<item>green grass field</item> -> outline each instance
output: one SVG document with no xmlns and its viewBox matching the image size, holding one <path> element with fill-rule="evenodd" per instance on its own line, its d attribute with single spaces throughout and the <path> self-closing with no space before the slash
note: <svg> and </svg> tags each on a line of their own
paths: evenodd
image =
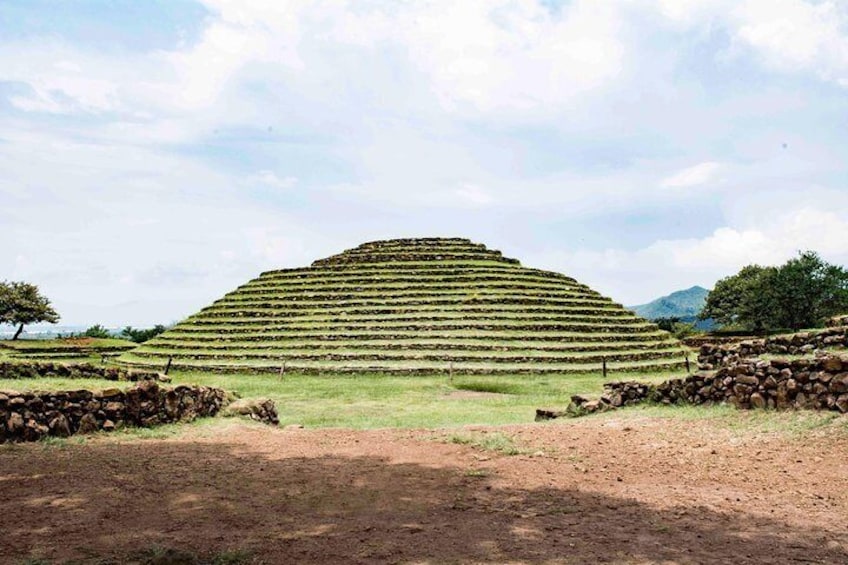
<svg viewBox="0 0 848 565">
<path fill-rule="evenodd" d="M 126 388 L 137 383 L 126 381 L 112 381 L 104 379 L 79 379 L 52 377 L 44 377 L 46 378 L 26 379 L 8 379 L 0 378 L 0 391 L 44 391 L 91 390 L 96 391 L 111 388 Z"/>
<path fill-rule="evenodd" d="M 444 376 L 394 376 L 383 374 L 307 375 L 290 373 L 285 375 L 221 374 L 202 372 L 172 372 L 172 385 L 193 384 L 221 387 L 245 397 L 268 397 L 276 402 L 281 426 L 299 424 L 309 428 L 333 428 L 372 429 L 377 428 L 448 429 L 442 440 L 457 443 L 476 443 L 480 438 L 460 427 L 471 425 L 495 426 L 533 423 L 536 408 L 565 408 L 574 394 L 598 395 L 602 392 L 604 380 L 600 374 L 552 375 Z M 689 420 L 695 425 L 706 420 L 744 436 L 755 434 L 779 434 L 802 435 L 822 429 L 827 433 L 848 433 L 848 418 L 835 412 L 738 410 L 730 406 L 665 406 L 646 404 L 585 417 L 592 419 L 638 420 L 642 418 L 667 418 Z M 0 379 L 0 390 L 94 390 L 131 386 L 135 383 L 91 379 L 41 378 L 29 380 Z M 191 424 L 173 424 L 147 429 L 127 428 L 108 435 L 118 442 L 175 437 L 187 431 L 209 433 L 229 424 L 227 419 L 199 419 Z M 656 382 L 682 376 L 680 372 L 659 374 L 622 373 L 610 375 L 609 380 L 634 380 Z M 515 447 L 507 443 L 480 447 L 506 453 Z M 47 443 L 85 441 L 80 437 L 66 439 L 48 438 Z M 558 421 L 541 425 L 561 425 Z"/>
<path fill-rule="evenodd" d="M 450 378 L 446 376 L 393 376 L 381 374 L 366 374 L 325 376 L 286 374 L 281 378 L 276 375 L 221 375 L 199 372 L 172 374 L 174 383 L 198 384 L 216 386 L 235 391 L 245 397 L 269 397 L 277 404 L 281 425 L 300 424 L 309 427 L 383 428 L 451 427 L 473 424 L 495 425 L 533 422 L 536 407 L 566 407 L 573 394 L 601 394 L 603 381 L 599 374 L 567 375 L 467 376 Z M 637 378 L 641 380 L 658 381 L 680 375 L 675 373 L 660 375 L 618 375 L 619 378 Z"/>
</svg>

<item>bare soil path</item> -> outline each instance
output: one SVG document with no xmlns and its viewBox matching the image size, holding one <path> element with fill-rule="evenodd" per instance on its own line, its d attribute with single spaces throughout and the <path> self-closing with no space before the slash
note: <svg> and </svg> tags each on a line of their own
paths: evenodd
<svg viewBox="0 0 848 565">
<path fill-rule="evenodd" d="M 246 549 L 255 563 L 848 563 L 848 434 L 815 430 L 802 434 L 741 432 L 708 421 L 605 417 L 551 424 L 453 430 L 279 430 L 226 421 L 211 428 L 192 428 L 175 439 L 119 441 L 106 437 L 79 444 L 6 446 L 0 452 L 0 563 L 16 563 L 35 556 L 57 562 L 122 563 L 131 552 L 154 545 L 183 548 L 205 556 L 221 550 Z M 497 433 L 513 436 L 524 452 L 511 456 L 449 441 L 457 432 L 475 438 Z"/>
</svg>

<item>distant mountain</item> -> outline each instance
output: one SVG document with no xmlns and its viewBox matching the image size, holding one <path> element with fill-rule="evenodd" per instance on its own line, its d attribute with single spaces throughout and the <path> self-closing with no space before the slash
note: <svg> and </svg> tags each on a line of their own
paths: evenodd
<svg viewBox="0 0 848 565">
<path fill-rule="evenodd" d="M 699 286 L 694 286 L 688 289 L 674 292 L 646 304 L 628 307 L 640 316 L 652 320 L 663 318 L 675 317 L 685 322 L 696 322 L 697 316 L 704 307 L 709 290 Z"/>
</svg>

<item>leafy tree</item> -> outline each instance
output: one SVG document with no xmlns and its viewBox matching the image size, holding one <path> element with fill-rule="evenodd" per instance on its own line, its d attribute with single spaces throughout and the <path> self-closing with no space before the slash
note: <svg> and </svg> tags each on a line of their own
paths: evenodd
<svg viewBox="0 0 848 565">
<path fill-rule="evenodd" d="M 698 317 L 703 320 L 711 318 L 722 326 L 737 326 L 761 333 L 771 326 L 770 300 L 765 289 L 769 288 L 769 280 L 774 276 L 775 268 L 756 265 L 748 265 L 735 275 L 719 280 L 707 296 L 705 305 Z"/>
<path fill-rule="evenodd" d="M 83 336 L 93 338 L 107 338 L 111 337 L 110 332 L 105 328 L 99 324 L 90 327 L 84 332 Z"/>
<path fill-rule="evenodd" d="M 848 307 L 848 271 L 839 266 L 829 264 L 820 258 L 815 252 L 807 251 L 792 259 L 778 269 L 771 283 L 770 296 L 776 326 L 790 328 L 794 330 L 819 326 L 826 318 L 846 311 Z"/>
<path fill-rule="evenodd" d="M 167 328 L 163 325 L 160 324 L 148 329 L 137 329 L 130 326 L 125 327 L 121 332 L 121 336 L 134 342 L 138 343 L 142 343 L 164 332 Z"/>
<path fill-rule="evenodd" d="M 789 328 L 793 330 L 820 325 L 824 319 L 848 309 L 848 273 L 841 267 L 826 263 L 815 252 L 807 251 L 779 267 L 746 266 L 737 274 L 720 280 L 707 297 L 705 307 L 699 315 L 700 319 L 712 318 L 723 326 L 734 326 L 758 333 L 778 328 Z"/>
<path fill-rule="evenodd" d="M 675 338 L 682 339 L 700 332 L 693 323 L 684 322 L 678 317 L 671 316 L 673 317 L 664 317 L 653 319 L 654 323 L 662 330 L 670 332 Z"/>
<path fill-rule="evenodd" d="M 19 326 L 12 339 L 16 340 L 23 331 L 25 325 L 40 322 L 46 322 L 55 323 L 59 321 L 60 317 L 50 304 L 49 300 L 41 294 L 37 286 L 27 282 L 4 281 L 0 283 L 0 324 L 9 324 Z"/>
<path fill-rule="evenodd" d="M 671 332 L 674 330 L 674 326 L 680 322 L 680 317 L 665 317 L 657 318 L 653 320 L 656 325 L 662 330 L 669 332 Z"/>
<path fill-rule="evenodd" d="M 697 328 L 693 323 L 682 322 L 674 323 L 671 333 L 676 339 L 683 339 L 695 335 L 704 333 Z"/>
</svg>

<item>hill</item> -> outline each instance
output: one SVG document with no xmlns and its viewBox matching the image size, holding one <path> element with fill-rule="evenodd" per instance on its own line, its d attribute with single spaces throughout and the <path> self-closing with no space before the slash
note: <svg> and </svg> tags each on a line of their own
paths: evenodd
<svg viewBox="0 0 848 565">
<path fill-rule="evenodd" d="M 714 323 L 711 319 L 707 320 L 699 320 L 698 315 L 704 306 L 709 290 L 699 286 L 694 286 L 688 289 L 674 292 L 646 304 L 628 307 L 638 315 L 649 320 L 656 320 L 662 318 L 677 318 L 682 322 L 694 324 L 697 329 L 711 331 L 714 327 Z"/>
<path fill-rule="evenodd" d="M 677 291 L 642 305 L 628 307 L 640 316 L 650 320 L 674 317 L 683 319 L 697 317 L 704 306 L 709 290 L 699 286 L 694 286 L 688 289 Z"/>
<path fill-rule="evenodd" d="M 414 373 L 567 373 L 599 371 L 604 361 L 611 370 L 677 369 L 683 360 L 680 344 L 655 326 L 566 275 L 522 267 L 518 261 L 463 238 L 424 238 L 372 242 L 313 263 L 310 267 L 266 272 L 131 352 L 124 353 L 119 360 L 131 366 L 162 368 L 171 358 L 176 369 L 227 371 L 369 372 Z"/>
</svg>

